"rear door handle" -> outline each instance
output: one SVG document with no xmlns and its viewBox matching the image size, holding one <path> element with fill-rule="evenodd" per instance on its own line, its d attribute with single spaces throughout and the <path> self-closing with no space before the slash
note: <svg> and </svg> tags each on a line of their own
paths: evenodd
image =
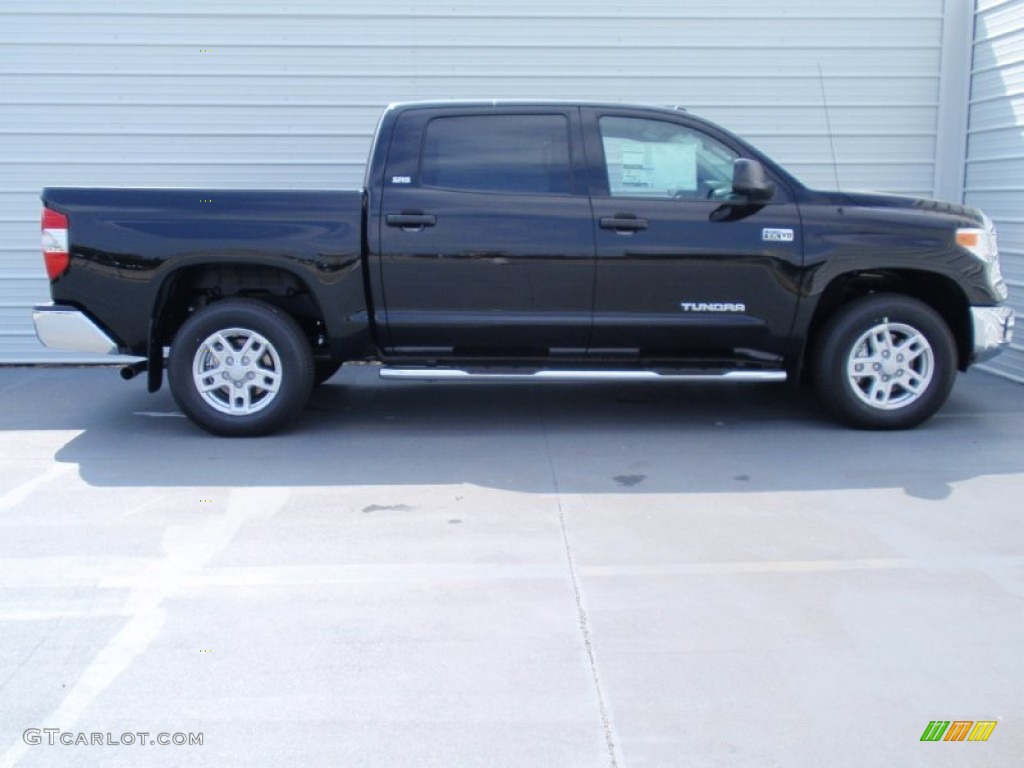
<svg viewBox="0 0 1024 768">
<path fill-rule="evenodd" d="M 426 227 L 431 227 L 436 225 L 436 215 L 403 213 L 401 214 L 390 214 L 386 216 L 386 225 L 393 227 L 399 227 L 407 231 L 420 231 Z"/>
<path fill-rule="evenodd" d="M 613 217 L 601 217 L 599 222 L 601 228 L 615 231 L 621 233 L 631 233 L 648 229 L 649 225 L 648 221 L 637 217 L 633 215 L 622 214 L 618 214 Z"/>
</svg>

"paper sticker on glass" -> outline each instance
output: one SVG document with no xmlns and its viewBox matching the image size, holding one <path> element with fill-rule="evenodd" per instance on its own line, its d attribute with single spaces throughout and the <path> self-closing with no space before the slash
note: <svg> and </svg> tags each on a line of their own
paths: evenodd
<svg viewBox="0 0 1024 768">
<path fill-rule="evenodd" d="M 712 199 L 731 190 L 732 164 L 737 155 L 714 139 L 680 125 L 661 121 L 634 118 L 604 117 L 600 122 L 611 197 L 642 197 L 668 199 Z"/>
</svg>

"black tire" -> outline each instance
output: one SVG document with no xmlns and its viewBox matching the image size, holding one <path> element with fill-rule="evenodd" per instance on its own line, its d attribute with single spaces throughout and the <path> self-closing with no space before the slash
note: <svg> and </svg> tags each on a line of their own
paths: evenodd
<svg viewBox="0 0 1024 768">
<path fill-rule="evenodd" d="M 280 310 L 263 302 L 247 299 L 227 299 L 208 306 L 189 317 L 177 332 L 172 346 L 168 368 L 171 391 L 181 410 L 197 425 L 214 434 L 229 436 L 252 436 L 270 433 L 294 418 L 306 404 L 313 386 L 314 368 L 311 347 L 296 321 Z M 206 392 L 200 391 L 200 384 L 207 385 Z"/>
<path fill-rule="evenodd" d="M 956 344 L 950 329 L 940 315 L 921 301 L 897 294 L 876 294 L 858 299 L 840 309 L 821 332 L 813 354 L 812 371 L 820 400 L 831 413 L 846 424 L 863 429 L 895 430 L 914 427 L 931 417 L 947 400 L 955 379 L 957 367 Z"/>
<path fill-rule="evenodd" d="M 341 368 L 343 363 L 339 362 L 324 360 L 316 360 L 314 363 L 314 386 L 319 386 L 329 380 Z"/>
</svg>

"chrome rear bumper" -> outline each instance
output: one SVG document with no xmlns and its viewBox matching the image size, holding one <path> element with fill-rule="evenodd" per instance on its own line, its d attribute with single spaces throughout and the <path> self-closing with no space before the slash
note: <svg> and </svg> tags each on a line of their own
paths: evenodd
<svg viewBox="0 0 1024 768">
<path fill-rule="evenodd" d="M 33 320 L 36 334 L 42 344 L 52 349 L 114 355 L 119 353 L 117 343 L 84 313 L 72 307 L 63 305 L 44 305 L 33 308 Z"/>
</svg>

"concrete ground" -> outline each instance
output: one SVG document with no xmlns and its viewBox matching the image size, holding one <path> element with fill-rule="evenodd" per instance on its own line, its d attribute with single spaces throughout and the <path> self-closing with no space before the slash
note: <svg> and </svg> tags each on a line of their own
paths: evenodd
<svg viewBox="0 0 1024 768">
<path fill-rule="evenodd" d="M 270 439 L 232 440 L 208 437 L 179 416 L 168 393 L 148 396 L 141 381 L 123 383 L 111 369 L 0 368 L 0 766 L 537 766 L 550 768 L 628 766 L 1007 766 L 1024 764 L 1024 388 L 977 372 L 961 378 L 949 404 L 932 422 L 914 432 L 883 434 L 848 431 L 825 420 L 803 395 L 778 387 L 493 385 L 382 383 L 369 368 L 348 369 L 319 391 L 293 431 Z M 920 742 L 932 720 L 998 722 L 988 742 Z M 139 744 L 97 745 L 25 744 L 29 727 Z M 161 733 L 203 733 L 203 745 L 149 745 Z"/>
</svg>

